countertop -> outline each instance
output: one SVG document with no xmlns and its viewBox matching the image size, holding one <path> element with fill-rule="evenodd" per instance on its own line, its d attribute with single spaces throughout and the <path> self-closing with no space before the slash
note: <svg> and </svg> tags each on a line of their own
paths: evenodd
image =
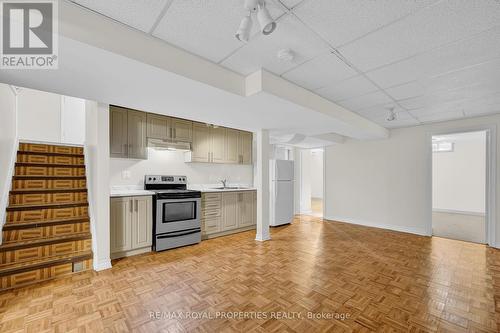
<svg viewBox="0 0 500 333">
<path fill-rule="evenodd" d="M 147 196 L 154 195 L 156 192 L 142 189 L 138 186 L 113 186 L 110 190 L 110 197 L 122 197 L 143 196 Z M 202 193 L 223 192 L 231 192 L 252 191 L 256 191 L 257 189 L 253 187 L 247 186 L 243 186 L 240 188 L 234 189 L 218 189 L 215 187 L 220 187 L 221 185 L 212 184 L 208 184 L 198 185 L 194 184 L 192 185 L 188 185 L 188 189 L 201 191 Z M 227 186 L 236 187 L 240 185 L 231 185 L 231 184 Z"/>
</svg>

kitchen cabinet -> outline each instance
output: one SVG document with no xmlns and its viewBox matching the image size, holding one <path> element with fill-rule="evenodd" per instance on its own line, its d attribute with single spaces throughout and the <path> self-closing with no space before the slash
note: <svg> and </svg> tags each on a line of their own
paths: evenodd
<svg viewBox="0 0 500 333">
<path fill-rule="evenodd" d="M 193 134 L 192 151 L 187 154 L 190 155 L 190 162 L 210 162 L 211 143 L 210 128 L 204 124 L 198 123 L 193 123 Z"/>
<path fill-rule="evenodd" d="M 148 113 L 147 116 L 147 137 L 156 139 L 177 141 L 188 142 L 192 142 L 193 136 L 192 138 L 193 129 L 192 131 L 193 122 L 188 120 Z"/>
<path fill-rule="evenodd" d="M 207 238 L 211 238 L 237 232 L 244 231 L 255 228 L 256 224 L 256 191 L 232 191 L 230 192 L 211 192 L 202 194 L 202 237 Z"/>
<path fill-rule="evenodd" d="M 225 163 L 225 154 L 226 132 L 226 128 L 220 127 L 211 127 L 210 130 L 210 163 Z"/>
<path fill-rule="evenodd" d="M 148 113 L 147 116 L 147 137 L 150 138 L 166 140 L 170 138 L 170 118 L 166 116 L 157 115 Z"/>
<path fill-rule="evenodd" d="M 172 140 L 177 141 L 188 142 L 192 142 L 193 138 L 193 122 L 188 120 L 181 119 L 175 118 L 171 118 L 171 124 L 172 132 L 171 134 Z"/>
<path fill-rule="evenodd" d="M 110 213 L 110 250 L 112 259 L 151 251 L 152 239 L 152 196 L 139 196 L 137 197 L 127 197 L 111 198 Z"/>
<path fill-rule="evenodd" d="M 253 135 L 251 132 L 239 131 L 238 144 L 238 154 L 239 158 L 238 163 L 241 164 L 252 164 L 252 157 Z"/>
<path fill-rule="evenodd" d="M 240 160 L 239 155 L 238 143 L 240 131 L 233 129 L 228 128 L 226 129 L 225 138 L 225 162 L 228 163 L 234 164 L 238 164 Z"/>
<path fill-rule="evenodd" d="M 192 151 L 186 154 L 186 162 L 224 163 L 231 164 L 252 164 L 252 133 L 228 128 L 208 126 L 205 124 L 193 123 L 193 138 Z"/>
<path fill-rule="evenodd" d="M 110 108 L 110 157 L 125 158 L 128 156 L 128 109 L 112 106 Z"/>
<path fill-rule="evenodd" d="M 110 156 L 118 158 L 147 159 L 147 118 L 146 113 L 127 109 L 122 107 L 110 106 Z"/>
<path fill-rule="evenodd" d="M 239 218 L 238 213 L 239 209 L 238 204 L 239 204 L 238 199 L 238 192 L 226 192 L 222 194 L 222 200 L 223 216 L 222 220 L 223 226 L 223 230 L 229 230 L 234 229 L 238 227 L 238 222 Z"/>
</svg>

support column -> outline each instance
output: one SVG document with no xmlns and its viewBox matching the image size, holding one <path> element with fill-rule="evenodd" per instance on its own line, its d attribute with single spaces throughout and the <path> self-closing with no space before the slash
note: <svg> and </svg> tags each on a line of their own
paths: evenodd
<svg viewBox="0 0 500 333">
<path fill-rule="evenodd" d="M 270 149 L 269 140 L 269 130 L 261 130 L 257 132 L 256 144 L 257 142 L 256 157 L 256 181 L 255 181 L 257 189 L 257 224 L 256 241 L 265 241 L 271 239 L 269 230 L 270 208 L 270 190 L 269 167 L 269 153 Z"/>
</svg>

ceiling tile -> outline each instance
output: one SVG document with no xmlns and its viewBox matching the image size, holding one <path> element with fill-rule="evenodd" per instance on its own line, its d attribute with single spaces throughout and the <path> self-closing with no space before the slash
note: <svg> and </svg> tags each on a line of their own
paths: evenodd
<svg viewBox="0 0 500 333">
<path fill-rule="evenodd" d="M 451 112 L 434 113 L 430 113 L 418 116 L 417 117 L 420 122 L 425 123 L 441 121 L 445 121 L 462 118 L 464 117 L 464 113 L 461 111 L 449 111 Z"/>
<path fill-rule="evenodd" d="M 351 111 L 356 111 L 371 107 L 378 105 L 383 105 L 391 102 L 392 100 L 385 94 L 381 91 L 375 91 L 375 92 L 341 101 L 337 101 L 337 103 Z"/>
<path fill-rule="evenodd" d="M 486 105 L 477 105 L 468 107 L 464 109 L 464 113 L 468 116 L 474 116 L 490 114 L 495 114 L 500 113 L 500 102 L 496 104 Z"/>
<path fill-rule="evenodd" d="M 190 52 L 215 62 L 219 62 L 232 52 L 244 45 L 235 38 L 235 33 L 245 13 L 242 1 L 209 0 L 174 0 L 153 34 L 153 35 Z M 285 12 L 279 7 L 269 2 L 268 8 L 272 16 L 276 18 Z M 252 34 L 258 34 L 258 24 L 253 18 Z"/>
<path fill-rule="evenodd" d="M 105 1 L 99 0 L 72 0 L 72 1 L 99 13 L 118 21 L 145 32 L 149 32 L 153 26 L 162 10 L 165 6 L 168 0 L 109 0 Z"/>
<path fill-rule="evenodd" d="M 397 113 L 396 119 L 391 121 L 387 120 L 388 113 L 386 112 L 382 114 L 362 114 L 362 116 L 386 128 L 395 128 L 404 127 L 415 126 L 420 124 L 420 122 L 405 111 L 400 109 Z"/>
<path fill-rule="evenodd" d="M 489 61 L 500 57 L 500 26 L 477 35 L 473 38 L 466 39 L 443 47 L 438 48 L 418 56 L 406 59 L 367 73 L 368 76 L 384 88 L 404 83 L 415 80 L 423 79 L 477 64 Z"/>
<path fill-rule="evenodd" d="M 299 66 L 284 74 L 283 77 L 307 89 L 314 90 L 321 88 L 354 76 L 358 73 L 343 62 L 335 55 L 328 51 L 328 52 L 309 61 Z"/>
<path fill-rule="evenodd" d="M 460 39 L 466 38 L 499 25 L 500 19 L 500 3 L 495 0 L 444 0 L 400 20 L 341 48 L 341 53 L 359 68 L 365 71 L 391 63 Z"/>
<path fill-rule="evenodd" d="M 238 50 L 220 64 L 226 67 L 244 75 L 247 75 L 263 68 L 275 74 L 280 75 L 285 72 L 308 60 L 313 58 L 327 51 L 327 45 L 311 32 L 298 20 L 294 16 L 286 15 L 283 19 L 279 20 L 276 30 L 271 34 L 266 36 L 259 34 L 243 47 Z M 295 54 L 295 58 L 291 61 L 280 60 L 277 56 L 279 51 L 284 49 L 290 49 Z"/>
<path fill-rule="evenodd" d="M 400 85 L 385 89 L 386 92 L 395 99 L 398 100 L 406 99 L 422 95 L 425 95 L 426 89 L 421 83 L 417 81 L 413 81 L 405 84 Z"/>
<path fill-rule="evenodd" d="M 305 0 L 276 0 L 279 1 L 289 9 L 290 9 L 296 6 Z"/>
<path fill-rule="evenodd" d="M 355 77 L 347 79 L 338 83 L 316 90 L 316 93 L 330 100 L 335 101 L 343 100 L 373 92 L 379 90 L 376 86 L 364 77 L 360 75 Z"/>
<path fill-rule="evenodd" d="M 378 1 L 356 0 L 309 0 L 297 8 L 294 12 L 298 17 L 327 40 L 335 47 L 343 44 L 362 36 L 367 33 L 414 12 L 421 8 L 436 2 L 436 0 L 424 0 L 410 1 L 392 0 Z"/>
</svg>

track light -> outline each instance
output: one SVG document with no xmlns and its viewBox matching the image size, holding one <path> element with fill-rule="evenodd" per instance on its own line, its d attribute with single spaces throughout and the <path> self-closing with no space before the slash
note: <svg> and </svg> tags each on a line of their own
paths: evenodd
<svg viewBox="0 0 500 333">
<path fill-rule="evenodd" d="M 246 42 L 249 40 L 251 32 L 252 24 L 252 19 L 251 17 L 252 13 L 256 13 L 257 19 L 259 23 L 262 34 L 267 35 L 271 34 L 276 28 L 276 23 L 270 14 L 266 7 L 265 0 L 244 0 L 244 8 L 248 11 L 248 15 L 243 18 L 237 31 L 235 35 L 236 38 L 241 41 Z"/>
<path fill-rule="evenodd" d="M 272 33 L 275 29 L 276 28 L 276 24 L 270 14 L 265 5 L 265 2 L 261 3 L 263 4 L 259 4 L 257 15 L 257 17 L 259 24 L 261 28 L 261 32 L 265 35 L 268 35 Z"/>
<path fill-rule="evenodd" d="M 249 13 L 249 15 L 244 17 L 241 21 L 240 25 L 235 35 L 235 37 L 239 40 L 243 42 L 248 42 L 250 36 L 252 25 L 252 20 Z"/>
</svg>

